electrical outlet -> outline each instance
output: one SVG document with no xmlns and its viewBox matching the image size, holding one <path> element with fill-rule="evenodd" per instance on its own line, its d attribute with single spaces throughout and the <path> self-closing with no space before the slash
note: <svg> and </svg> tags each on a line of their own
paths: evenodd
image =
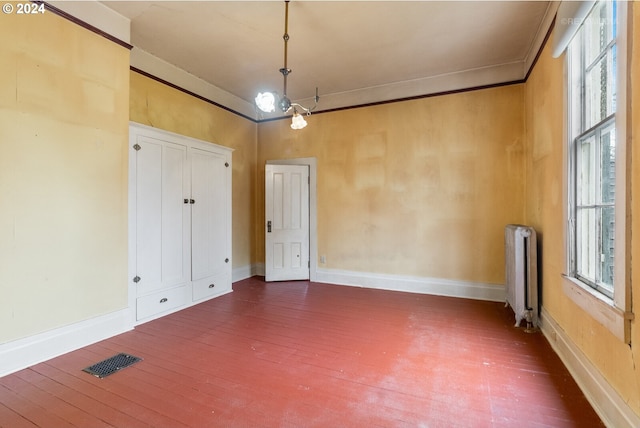
<svg viewBox="0 0 640 428">
<path fill-rule="evenodd" d="M 325 264 L 326 262 L 326 257 L 325 255 L 321 255 L 320 258 L 320 262 L 321 264 Z"/>
</svg>

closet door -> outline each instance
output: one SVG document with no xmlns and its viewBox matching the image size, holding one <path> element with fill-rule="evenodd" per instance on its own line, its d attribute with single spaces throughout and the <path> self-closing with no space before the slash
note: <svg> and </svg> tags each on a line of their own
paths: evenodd
<svg viewBox="0 0 640 428">
<path fill-rule="evenodd" d="M 187 146 L 141 136 L 137 140 L 138 147 L 135 151 L 136 171 L 136 275 L 138 279 L 136 287 L 138 297 L 160 290 L 186 284 L 189 280 L 189 262 L 190 258 L 189 235 L 190 222 L 188 197 Z"/>
<path fill-rule="evenodd" d="M 225 292 L 230 289 L 230 253 L 228 244 L 230 231 L 229 211 L 230 173 L 228 159 L 225 153 L 191 148 L 190 153 L 191 179 L 191 198 L 195 201 L 191 206 L 191 227 L 193 300 L 198 300 Z"/>
</svg>

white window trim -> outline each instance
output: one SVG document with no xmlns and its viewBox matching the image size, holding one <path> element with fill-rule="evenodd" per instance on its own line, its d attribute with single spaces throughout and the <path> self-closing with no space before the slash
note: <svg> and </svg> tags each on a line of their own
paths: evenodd
<svg viewBox="0 0 640 428">
<path fill-rule="evenodd" d="M 628 7 L 626 0 L 618 2 L 617 73 L 616 140 L 624 144 L 616 144 L 616 157 L 615 236 L 616 244 L 615 248 L 614 295 L 613 300 L 594 290 L 586 284 L 567 274 L 562 275 L 563 292 L 576 304 L 623 342 L 630 343 L 630 326 L 633 315 L 630 311 L 630 263 L 629 256 L 630 236 L 626 233 L 630 228 L 627 180 L 630 176 L 630 170 L 627 164 L 627 152 L 631 144 L 627 120 L 628 107 L 627 94 L 628 66 L 627 62 L 629 30 L 627 25 Z M 568 220 L 572 202 L 570 199 L 569 186 L 571 182 L 571 155 L 568 149 L 573 146 L 570 127 L 571 121 L 570 111 L 571 95 L 567 89 L 565 93 L 565 109 L 564 144 L 563 152 L 565 161 L 564 181 L 564 189 L 565 224 L 564 228 L 565 246 L 565 272 L 571 272 L 570 248 L 571 242 L 569 238 L 572 226 Z M 564 87 L 569 89 L 569 78 L 568 55 L 565 54 Z"/>
</svg>

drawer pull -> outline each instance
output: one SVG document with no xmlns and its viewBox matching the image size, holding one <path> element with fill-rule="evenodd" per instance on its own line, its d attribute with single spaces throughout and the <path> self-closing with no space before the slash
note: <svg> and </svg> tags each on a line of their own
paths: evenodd
<svg viewBox="0 0 640 428">
<path fill-rule="evenodd" d="M 215 287 L 215 283 L 214 285 L 213 283 L 209 285 L 208 288 L 210 288 L 210 289 Z"/>
<path fill-rule="evenodd" d="M 168 299 L 166 298 L 162 298 L 159 303 L 164 303 L 168 301 Z"/>
</svg>

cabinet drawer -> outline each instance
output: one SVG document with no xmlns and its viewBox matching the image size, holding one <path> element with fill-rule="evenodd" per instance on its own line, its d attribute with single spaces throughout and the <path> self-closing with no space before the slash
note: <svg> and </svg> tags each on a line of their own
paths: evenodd
<svg viewBox="0 0 640 428">
<path fill-rule="evenodd" d="M 174 309 L 184 306 L 188 303 L 188 291 L 189 293 L 188 284 L 180 287 L 170 289 L 157 292 L 153 294 L 138 298 L 136 302 L 136 314 L 137 320 L 139 320 Z"/>
<path fill-rule="evenodd" d="M 228 274 L 218 274 L 201 279 L 193 282 L 193 301 L 200 300 L 216 296 L 230 290 L 231 286 Z"/>
</svg>

